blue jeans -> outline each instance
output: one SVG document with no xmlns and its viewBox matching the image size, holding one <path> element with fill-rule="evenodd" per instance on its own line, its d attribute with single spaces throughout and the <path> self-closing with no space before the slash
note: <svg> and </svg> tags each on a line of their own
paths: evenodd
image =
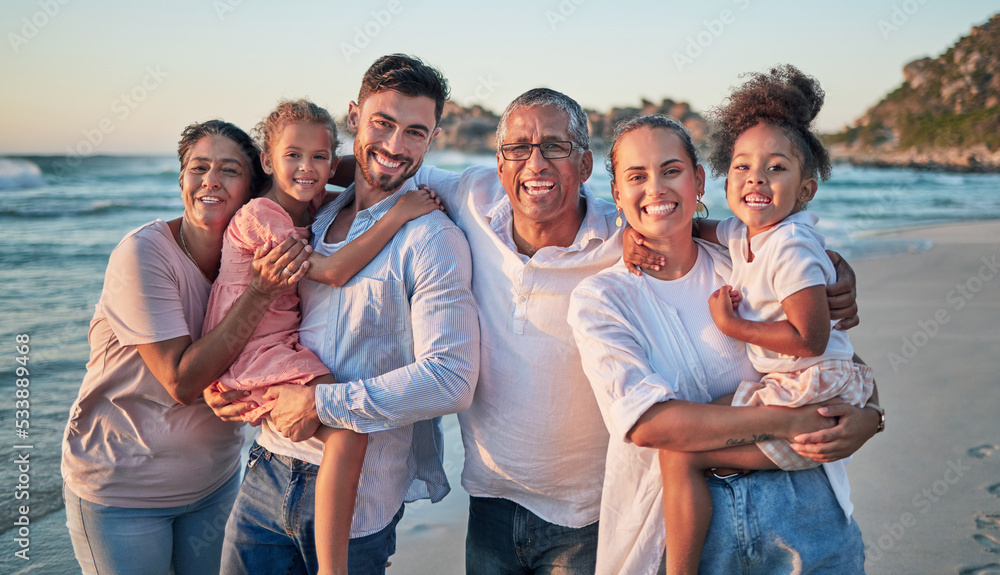
<svg viewBox="0 0 1000 575">
<path fill-rule="evenodd" d="M 191 505 L 165 508 L 125 508 L 100 505 L 80 498 L 64 483 L 63 493 L 66 506 L 67 524 L 76 557 L 85 575 L 119 573 L 161 575 L 169 572 L 171 566 L 177 575 L 218 573 L 225 525 L 239 488 L 239 473 L 235 473 L 229 480 L 214 492 Z"/>
<path fill-rule="evenodd" d="M 255 443 L 251 448 L 245 476 L 225 530 L 221 573 L 258 575 L 262 573 L 315 574 L 318 570 L 314 534 L 315 488 L 319 466 L 269 451 Z M 395 552 L 395 527 L 403 514 L 403 506 L 388 525 L 375 534 L 349 540 L 348 569 L 352 575 L 383 575 L 389 557 Z"/>
<path fill-rule="evenodd" d="M 579 528 L 566 527 L 547 522 L 517 503 L 501 498 L 470 497 L 469 525 L 466 546 L 466 575 L 539 574 L 568 575 L 593 575 L 596 568 L 596 554 L 598 534 L 598 522 Z"/>
<path fill-rule="evenodd" d="M 759 471 L 727 479 L 707 478 L 713 501 L 713 514 L 699 569 L 702 574 L 740 574 L 744 575 L 792 573 L 795 565 L 801 565 L 800 573 L 815 574 L 847 575 L 864 574 L 864 551 L 860 529 L 853 519 L 848 521 L 835 497 L 822 467 L 799 471 Z"/>
</svg>

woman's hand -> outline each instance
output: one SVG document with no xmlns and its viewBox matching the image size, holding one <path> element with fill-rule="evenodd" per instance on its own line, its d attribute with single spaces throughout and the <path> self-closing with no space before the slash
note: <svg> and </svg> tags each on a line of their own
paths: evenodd
<svg viewBox="0 0 1000 575">
<path fill-rule="evenodd" d="M 207 405 L 212 409 L 216 416 L 224 421 L 237 422 L 242 422 L 242 414 L 258 407 L 256 402 L 237 402 L 238 399 L 248 396 L 250 392 L 242 390 L 236 390 L 222 391 L 217 382 L 204 389 L 203 396 Z"/>
<path fill-rule="evenodd" d="M 791 412 L 785 432 L 782 437 L 791 442 L 797 437 L 802 435 L 824 431 L 835 427 L 837 419 L 823 415 L 818 408 L 822 406 L 838 404 L 843 402 L 838 397 L 819 404 L 812 404 L 795 408 L 787 408 Z"/>
<path fill-rule="evenodd" d="M 254 275 L 247 289 L 264 297 L 272 300 L 292 286 L 305 276 L 309 266 L 308 258 L 313 249 L 303 240 L 299 240 L 294 237 L 289 237 L 276 246 L 274 241 L 269 241 L 257 248 L 252 265 Z"/>
<path fill-rule="evenodd" d="M 832 329 L 841 330 L 846 330 L 856 326 L 860 323 L 858 312 L 856 286 L 856 277 L 853 270 L 838 253 L 827 250 L 828 255 L 835 268 L 837 276 L 837 282 L 827 286 L 826 290 L 831 320 L 840 320 Z"/>
<path fill-rule="evenodd" d="M 656 271 L 660 271 L 660 266 L 665 265 L 666 261 L 664 256 L 650 249 L 644 245 L 644 237 L 636 231 L 631 226 L 627 226 L 623 232 L 623 260 L 628 270 L 635 275 L 641 275 L 640 268 L 644 267 Z"/>
<path fill-rule="evenodd" d="M 812 408 L 820 415 L 832 421 L 836 421 L 836 425 L 827 429 L 799 435 L 791 439 L 791 446 L 798 454 L 821 463 L 836 461 L 852 455 L 869 439 L 875 434 L 878 427 L 879 415 L 874 409 L 863 409 L 844 403 L 819 406 L 808 406 L 799 409 Z"/>
</svg>

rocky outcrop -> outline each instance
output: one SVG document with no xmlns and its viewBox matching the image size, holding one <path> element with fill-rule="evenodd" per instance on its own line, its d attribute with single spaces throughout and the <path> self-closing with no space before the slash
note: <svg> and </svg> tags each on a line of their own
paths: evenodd
<svg viewBox="0 0 1000 575">
<path fill-rule="evenodd" d="M 495 141 L 495 132 L 500 119 L 498 115 L 477 105 L 466 108 L 451 102 L 446 102 L 440 124 L 442 131 L 435 141 L 434 148 L 453 149 L 471 153 L 488 154 L 496 152 Z M 642 100 L 639 107 L 615 107 L 605 113 L 586 109 L 592 147 L 597 150 L 601 150 L 611 143 L 614 127 L 620 122 L 638 115 L 662 114 L 674 117 L 689 129 L 697 145 L 703 148 L 707 132 L 707 122 L 686 103 L 665 99 L 659 103 Z"/>
<path fill-rule="evenodd" d="M 445 105 L 439 125 L 442 130 L 434 144 L 434 148 L 452 149 L 479 154 L 496 153 L 495 134 L 500 117 L 492 112 L 478 105 L 466 108 L 449 101 Z"/>
<path fill-rule="evenodd" d="M 903 69 L 904 82 L 855 122 L 855 126 L 840 133 L 826 136 L 833 158 L 863 165 L 920 167 L 961 171 L 1000 171 L 1000 13 L 974 29 L 938 58 L 922 58 L 908 63 Z"/>
<path fill-rule="evenodd" d="M 693 111 L 687 102 L 676 102 L 671 99 L 664 99 L 659 104 L 643 99 L 638 107 L 613 108 L 607 112 L 588 111 L 588 122 L 594 147 L 601 148 L 611 143 L 615 127 L 621 122 L 639 115 L 645 115 L 658 114 L 673 117 L 682 123 L 691 133 L 696 145 L 700 148 L 704 147 L 708 130 L 708 125 L 701 115 Z"/>
</svg>

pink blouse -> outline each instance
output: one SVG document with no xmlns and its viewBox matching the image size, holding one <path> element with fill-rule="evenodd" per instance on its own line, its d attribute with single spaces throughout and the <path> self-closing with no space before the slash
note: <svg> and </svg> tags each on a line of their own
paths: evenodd
<svg viewBox="0 0 1000 575">
<path fill-rule="evenodd" d="M 290 289 L 276 298 L 251 336 L 242 353 L 218 382 L 224 389 L 242 389 L 251 391 L 251 395 L 241 401 L 255 401 L 260 407 L 243 415 L 244 420 L 256 422 L 270 411 L 274 404 L 263 399 L 267 387 L 277 384 L 305 384 L 317 377 L 329 374 L 330 370 L 309 350 L 299 343 L 298 330 L 301 321 L 297 289 Z M 281 242 L 292 234 L 301 239 L 308 239 L 308 227 L 295 227 L 288 213 L 274 201 L 262 197 L 252 200 L 234 216 L 225 234 L 219 275 L 213 285 L 202 332 L 206 333 L 219 323 L 235 301 L 250 283 L 252 276 L 252 263 L 255 249 L 271 239 Z"/>
</svg>

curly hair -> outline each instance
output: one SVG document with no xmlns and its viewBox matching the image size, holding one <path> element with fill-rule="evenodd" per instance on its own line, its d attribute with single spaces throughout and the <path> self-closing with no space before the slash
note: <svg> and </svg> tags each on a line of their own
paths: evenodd
<svg viewBox="0 0 1000 575">
<path fill-rule="evenodd" d="M 273 111 L 256 125 L 252 132 L 258 145 L 264 154 L 269 154 L 273 146 L 277 141 L 283 128 L 289 124 L 296 123 L 311 123 L 326 128 L 330 136 L 332 157 L 336 157 L 336 151 L 339 144 L 336 125 L 334 120 L 327 110 L 305 99 L 296 100 L 281 100 Z"/>
<path fill-rule="evenodd" d="M 608 151 L 608 156 L 605 166 L 612 180 L 615 181 L 615 170 L 617 166 L 617 149 L 620 139 L 625 135 L 633 131 L 644 127 L 665 129 L 677 135 L 684 147 L 686 153 L 691 160 L 692 166 L 697 166 L 698 162 L 696 149 L 689 131 L 675 119 L 659 115 L 646 115 L 632 118 L 617 125 L 614 131 L 612 144 Z"/>
<path fill-rule="evenodd" d="M 741 76 L 750 78 L 738 88 L 734 88 L 720 106 L 708 111 L 712 148 L 708 161 L 714 176 L 728 174 L 736 141 L 743 132 L 759 124 L 772 125 L 782 130 L 788 137 L 801 162 L 803 175 L 827 181 L 831 174 L 830 158 L 825 148 L 811 128 L 811 124 L 823 105 L 825 94 L 818 81 L 790 65 L 782 65 L 773 68 L 766 73 L 749 73 Z"/>
<path fill-rule="evenodd" d="M 259 151 L 253 140 L 245 131 L 233 124 L 219 119 L 204 122 L 191 124 L 184 128 L 178 144 L 178 156 L 181 165 L 179 181 L 182 181 L 189 158 L 189 154 L 194 145 L 204 137 L 216 135 L 230 139 L 239 147 L 251 171 L 250 183 L 251 197 L 258 196 L 270 180 L 260 164 Z"/>
</svg>

